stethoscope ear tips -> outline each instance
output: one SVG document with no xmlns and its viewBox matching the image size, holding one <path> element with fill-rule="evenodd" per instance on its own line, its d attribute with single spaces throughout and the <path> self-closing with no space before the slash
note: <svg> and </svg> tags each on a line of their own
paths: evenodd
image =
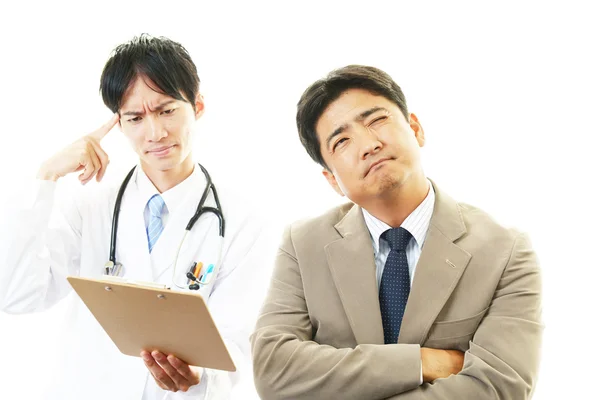
<svg viewBox="0 0 600 400">
<path fill-rule="evenodd" d="M 198 283 L 195 283 L 189 286 L 189 290 L 199 290 L 200 286 Z"/>
</svg>

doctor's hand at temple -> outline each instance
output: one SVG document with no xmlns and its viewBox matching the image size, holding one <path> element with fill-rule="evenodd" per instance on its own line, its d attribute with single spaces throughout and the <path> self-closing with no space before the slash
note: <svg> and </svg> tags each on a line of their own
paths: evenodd
<svg viewBox="0 0 600 400">
<path fill-rule="evenodd" d="M 79 175 L 79 179 L 82 184 L 87 184 L 95 175 L 98 182 L 101 180 L 105 173 L 109 160 L 108 156 L 100 145 L 100 142 L 119 120 L 119 114 L 115 113 L 108 122 L 95 131 L 77 140 L 44 162 L 40 168 L 37 175 L 38 179 L 55 181 L 68 174 L 73 172 L 84 171 Z"/>
<path fill-rule="evenodd" d="M 151 353 L 147 351 L 142 351 L 141 356 L 146 366 L 154 378 L 156 383 L 160 388 L 174 392 L 181 391 L 186 392 L 192 386 L 199 384 L 202 373 L 202 368 L 198 367 L 190 366 L 173 355 L 166 355 L 158 351 L 154 351 Z"/>
</svg>

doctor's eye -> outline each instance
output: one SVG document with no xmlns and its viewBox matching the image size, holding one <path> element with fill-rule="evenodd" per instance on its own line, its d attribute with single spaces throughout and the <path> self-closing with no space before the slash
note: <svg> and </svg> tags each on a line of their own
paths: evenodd
<svg viewBox="0 0 600 400">
<path fill-rule="evenodd" d="M 170 115 L 174 113 L 176 109 L 174 108 L 172 109 L 170 109 L 162 111 L 161 114 L 168 115 Z"/>
<path fill-rule="evenodd" d="M 129 122 L 133 123 L 141 121 L 142 118 L 138 116 L 135 117 L 130 119 L 128 119 L 128 123 Z"/>
</svg>

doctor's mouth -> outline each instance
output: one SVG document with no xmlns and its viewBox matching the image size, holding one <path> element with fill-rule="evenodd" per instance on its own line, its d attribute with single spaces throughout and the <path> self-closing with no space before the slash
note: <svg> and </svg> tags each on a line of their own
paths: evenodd
<svg viewBox="0 0 600 400">
<path fill-rule="evenodd" d="M 166 156 L 171 153 L 171 150 L 178 146 L 175 143 L 174 145 L 164 146 L 159 147 L 155 149 L 147 150 L 146 153 L 157 157 L 162 157 Z"/>
</svg>

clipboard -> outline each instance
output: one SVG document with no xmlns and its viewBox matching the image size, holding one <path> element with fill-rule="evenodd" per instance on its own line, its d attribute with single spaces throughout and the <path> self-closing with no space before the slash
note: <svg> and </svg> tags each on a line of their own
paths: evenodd
<svg viewBox="0 0 600 400">
<path fill-rule="evenodd" d="M 203 297 L 197 294 L 169 290 L 160 285 L 130 283 L 120 278 L 96 279 L 68 276 L 67 280 L 114 343 L 123 354 L 140 357 L 141 350 L 158 350 L 166 354 L 171 354 L 190 365 L 234 372 L 236 368 L 205 303 Z"/>
</svg>

